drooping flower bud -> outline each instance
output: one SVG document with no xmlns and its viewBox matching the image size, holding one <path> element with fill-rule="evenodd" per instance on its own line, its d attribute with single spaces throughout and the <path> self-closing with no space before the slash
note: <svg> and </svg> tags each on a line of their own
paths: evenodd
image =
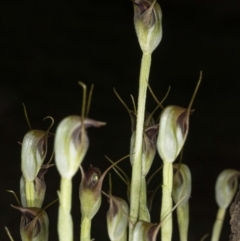
<svg viewBox="0 0 240 241">
<path fill-rule="evenodd" d="M 176 204 L 179 203 L 178 207 L 182 206 L 189 200 L 191 193 L 191 173 L 188 167 L 184 164 L 174 164 L 174 168 L 176 171 L 173 178 L 173 189 L 172 196 L 173 194 L 173 199 Z"/>
<path fill-rule="evenodd" d="M 223 224 L 225 216 L 226 210 L 232 201 L 233 198 L 237 190 L 238 184 L 238 177 L 240 176 L 240 172 L 236 170 L 230 169 L 226 169 L 220 173 L 217 179 L 215 187 L 215 193 L 216 201 L 219 207 L 216 217 L 215 223 L 214 223 L 213 227 L 211 240 L 214 241 L 218 241 L 220 237 Z"/>
<path fill-rule="evenodd" d="M 78 169 L 87 151 L 89 144 L 88 135 L 87 137 L 86 128 L 93 126 L 94 127 L 100 127 L 106 124 L 105 123 L 86 118 L 84 120 L 84 129 L 82 125 L 82 120 L 80 116 L 70 116 L 63 119 L 60 123 L 57 128 L 55 140 L 55 153 L 56 165 L 60 174 L 62 178 L 68 178 L 68 179 L 72 178 Z"/>
<path fill-rule="evenodd" d="M 142 240 L 147 241 L 155 241 L 160 227 L 160 223 L 159 225 L 143 221 L 138 221 L 135 225 L 133 231 L 133 241 L 138 241 Z"/>
<path fill-rule="evenodd" d="M 48 229 L 49 223 L 47 213 L 43 210 L 39 208 L 26 208 L 14 206 L 13 205 L 11 206 L 19 210 L 22 214 L 20 226 L 20 232 L 22 241 L 47 241 L 48 239 L 48 235 L 49 231 Z"/>
<path fill-rule="evenodd" d="M 109 238 L 113 241 L 118 240 L 122 240 L 123 235 L 126 235 L 128 222 L 129 209 L 127 204 L 126 201 L 121 198 L 110 195 L 108 195 L 104 193 L 109 199 L 109 205 L 110 203 L 109 209 L 107 213 L 107 222 L 108 234 Z"/>
<path fill-rule="evenodd" d="M 140 46 L 143 52 L 148 53 L 152 53 L 159 44 L 162 38 L 162 14 L 161 9 L 158 3 L 156 3 L 156 0 L 133 0 L 134 12 L 134 23 L 136 32 Z"/>
<path fill-rule="evenodd" d="M 216 201 L 219 207 L 222 208 L 226 208 L 230 205 L 237 190 L 238 184 L 238 179 L 240 175 L 240 172 L 236 170 L 232 169 L 227 169 L 223 171 L 219 174 L 219 175 L 216 182 L 215 189 Z"/>
<path fill-rule="evenodd" d="M 36 207 L 41 208 L 45 197 L 46 188 L 46 184 L 44 178 L 44 176 L 48 170 L 49 167 L 53 166 L 53 164 L 45 164 L 47 165 L 42 165 L 34 181 L 34 193 L 35 191 L 34 197 L 35 197 L 33 206 Z M 22 176 L 20 180 L 20 188 L 21 202 L 23 207 L 27 207 L 26 192 L 25 186 L 25 182 L 23 176 Z"/>
<path fill-rule="evenodd" d="M 189 128 L 189 119 L 190 111 L 184 108 L 176 106 L 167 106 L 162 112 L 160 117 L 159 132 L 157 142 L 157 148 L 160 156 L 164 162 L 174 162 L 181 150 L 185 143 Z"/>
<path fill-rule="evenodd" d="M 46 149 L 47 147 L 46 143 L 48 134 L 46 131 L 36 130 L 31 130 L 25 134 L 22 144 L 21 159 L 21 168 L 25 181 L 30 182 L 34 181 L 45 159 L 47 151 Z"/>
</svg>

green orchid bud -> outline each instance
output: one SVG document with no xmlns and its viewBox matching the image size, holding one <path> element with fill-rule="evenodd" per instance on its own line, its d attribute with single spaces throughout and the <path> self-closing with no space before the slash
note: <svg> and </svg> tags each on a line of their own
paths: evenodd
<svg viewBox="0 0 240 241">
<path fill-rule="evenodd" d="M 143 141 L 142 162 L 142 175 L 146 176 L 148 173 L 152 165 L 153 161 L 155 157 L 156 151 L 156 140 L 157 140 L 156 136 L 158 132 L 158 125 L 154 125 L 144 130 Z"/>
<path fill-rule="evenodd" d="M 161 9 L 158 3 L 156 3 L 156 0 L 133 0 L 134 12 L 134 23 L 136 32 L 140 46 L 143 52 L 148 53 L 152 53 L 159 44 L 162 38 L 162 14 Z"/>
<path fill-rule="evenodd" d="M 82 213 L 81 222 L 81 235 L 80 239 L 85 241 L 90 240 L 91 240 L 90 235 L 91 223 L 92 219 L 95 215 L 99 209 L 101 204 L 101 198 L 102 184 L 105 177 L 107 173 L 112 167 L 116 165 L 127 157 L 129 157 L 129 155 L 117 161 L 105 170 L 101 176 L 101 171 L 97 168 L 90 166 L 89 170 L 88 171 L 84 173 L 84 172 L 81 166 L 80 167 L 82 178 L 80 184 L 79 191 L 79 195 L 81 207 L 81 215 Z"/>
<path fill-rule="evenodd" d="M 154 224 L 148 222 L 142 221 L 137 221 L 137 222 L 134 227 L 133 232 L 133 241 L 138 241 L 142 240 L 147 241 L 155 241 L 157 236 L 158 230 L 159 232 L 160 225 Z"/>
<path fill-rule="evenodd" d="M 227 169 L 223 171 L 219 174 L 219 175 L 216 182 L 215 189 L 216 201 L 219 207 L 222 208 L 226 208 L 230 205 L 237 190 L 238 184 L 238 179 L 240 175 L 240 172 L 236 170 L 231 169 Z"/>
<path fill-rule="evenodd" d="M 152 165 L 152 163 L 155 157 L 156 151 L 156 137 L 158 133 L 158 125 L 155 125 L 155 122 L 151 115 L 147 112 L 145 114 L 144 131 L 143 135 L 142 154 L 142 175 L 145 176 L 147 175 Z M 135 141 L 135 135 L 136 135 L 135 131 L 134 131 L 131 138 L 130 147 L 130 153 L 134 153 Z M 130 156 L 130 161 L 132 165 L 134 158 L 134 154 Z"/>
<path fill-rule="evenodd" d="M 81 167 L 82 178 L 79 189 L 79 195 L 81 206 L 81 213 L 83 218 L 85 218 L 92 219 L 98 211 L 100 207 L 101 203 L 101 194 L 103 178 L 101 178 L 101 171 L 97 168 L 90 166 L 89 170 L 88 171 L 84 173 Z"/>
<path fill-rule="evenodd" d="M 20 226 L 20 232 L 22 241 L 47 241 L 48 239 L 48 234 L 49 230 L 48 229 L 49 223 L 47 213 L 43 210 L 39 208 L 26 208 L 14 206 L 12 204 L 12 207 L 19 210 L 22 214 Z"/>
<path fill-rule="evenodd" d="M 158 127 L 156 126 L 154 126 L 147 129 L 146 129 L 143 135 L 143 141 L 142 160 L 142 175 L 146 176 L 150 169 L 152 164 L 155 157 L 156 151 L 156 134 L 158 131 Z M 134 153 L 135 139 L 135 131 L 132 135 L 130 145 L 130 153 Z M 132 165 L 132 163 L 134 159 L 134 154 L 130 156 L 130 161 Z"/>
<path fill-rule="evenodd" d="M 189 199 L 191 194 L 191 173 L 188 167 L 184 164 L 173 164 L 174 168 L 176 171 L 173 178 L 173 191 L 172 193 L 174 202 L 176 203 L 180 202 L 178 206 L 179 207 L 183 206 Z M 184 199 L 181 198 L 185 197 L 184 198 Z M 181 199 L 181 203 L 180 201 Z"/>
<path fill-rule="evenodd" d="M 173 191 L 172 193 L 173 199 L 177 206 L 177 218 L 179 231 L 180 239 L 182 241 L 184 241 L 188 240 L 189 215 L 189 203 L 188 201 L 190 197 L 191 193 L 191 173 L 189 169 L 186 165 L 182 164 L 174 164 L 173 166 L 176 171 L 173 177 Z"/>
<path fill-rule="evenodd" d="M 48 133 L 44 131 L 38 130 L 30 130 L 30 131 L 26 133 L 23 139 L 22 145 L 21 156 L 21 168 L 23 176 L 25 180 L 25 181 L 30 182 L 34 181 L 45 159 L 47 151 L 46 149 L 47 147 L 46 142 Z"/>
<path fill-rule="evenodd" d="M 129 210 L 127 202 L 121 198 L 110 195 L 107 195 L 107 194 L 103 192 L 108 198 L 109 200 L 109 205 L 110 203 L 109 209 L 107 213 L 107 223 L 108 235 L 111 241 L 115 241 L 122 240 L 123 236 L 126 235 L 127 231 L 128 220 Z"/>
<path fill-rule="evenodd" d="M 82 125 L 82 118 L 79 116 L 70 116 L 63 119 L 57 128 L 55 140 L 55 153 L 56 165 L 60 174 L 62 178 L 66 178 L 71 179 L 77 171 L 87 151 L 89 144 L 88 136 L 85 129 L 92 126 L 96 127 L 100 127 L 106 124 L 104 123 L 93 120 L 86 118 L 84 120 L 84 128 Z"/>
<path fill-rule="evenodd" d="M 34 193 L 35 191 L 34 197 L 35 197 L 33 206 L 36 207 L 41 208 L 45 197 L 46 188 L 46 184 L 44 178 L 44 176 L 48 170 L 49 167 L 53 166 L 53 164 L 45 164 L 47 165 L 42 165 L 42 166 L 39 171 L 37 176 L 34 181 Z M 23 207 L 27 207 L 26 192 L 25 182 L 23 176 L 22 176 L 20 180 L 20 188 L 21 202 Z"/>
<path fill-rule="evenodd" d="M 159 132 L 157 142 L 157 148 L 160 156 L 164 162 L 169 162 L 171 163 L 175 161 L 185 143 L 187 136 L 189 128 L 189 119 L 190 111 L 184 108 L 176 106 L 167 106 L 162 112 L 160 117 Z"/>
</svg>

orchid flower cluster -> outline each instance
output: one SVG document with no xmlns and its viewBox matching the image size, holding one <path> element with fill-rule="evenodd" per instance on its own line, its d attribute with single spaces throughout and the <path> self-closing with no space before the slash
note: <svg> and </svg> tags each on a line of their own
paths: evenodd
<svg viewBox="0 0 240 241">
<path fill-rule="evenodd" d="M 21 211 L 20 233 L 22 241 L 47 241 L 49 232 L 48 225 L 48 215 L 42 205 L 45 196 L 46 186 L 44 175 L 53 164 L 44 164 L 47 154 L 49 136 L 54 137 L 54 149 L 56 166 L 61 178 L 58 194 L 59 207 L 58 220 L 58 235 L 60 241 L 74 241 L 73 222 L 71 214 L 72 196 L 72 179 L 80 167 L 81 173 L 81 181 L 79 187 L 79 195 L 81 216 L 80 231 L 80 241 L 88 241 L 93 240 L 91 236 L 91 222 L 101 206 L 103 193 L 109 201 L 109 209 L 106 215 L 106 227 L 110 241 L 155 241 L 160 230 L 160 241 L 171 241 L 173 232 L 172 212 L 176 209 L 180 240 L 188 241 L 189 211 L 189 200 L 191 193 L 191 173 L 187 165 L 175 162 L 181 152 L 186 141 L 189 130 L 189 120 L 194 99 L 202 77 L 201 73 L 196 89 L 188 107 L 170 106 L 164 107 L 157 99 L 158 107 L 163 108 L 157 123 L 154 119 L 153 113 L 148 113 L 145 109 L 149 75 L 151 63 L 151 55 L 162 40 L 162 13 L 159 4 L 154 0 L 133 0 L 134 14 L 134 23 L 137 36 L 142 53 L 139 84 L 139 92 L 136 111 L 128 110 L 132 121 L 132 135 L 129 141 L 130 145 L 130 155 L 115 162 L 103 173 L 96 167 L 92 166 L 85 172 L 81 165 L 89 146 L 89 141 L 87 131 L 88 127 L 102 127 L 107 123 L 88 118 L 87 92 L 87 88 L 83 83 L 79 83 L 83 88 L 83 100 L 81 116 L 72 115 L 63 119 L 58 126 L 55 134 L 45 131 L 31 129 L 23 138 L 21 161 L 22 176 L 20 180 L 20 187 L 21 203 L 13 207 Z M 219 240 L 222 225 L 226 210 L 232 201 L 237 189 L 240 172 L 236 170 L 227 169 L 220 174 L 216 183 L 216 199 L 219 209 L 212 233 L 212 241 Z M 159 216 L 159 224 L 152 223 L 150 214 L 151 206 L 147 196 L 147 177 L 157 152 L 162 160 L 162 183 L 160 183 L 162 195 L 161 210 Z M 111 167 L 128 182 L 128 200 L 113 196 L 111 192 L 107 194 L 102 189 L 103 180 Z M 129 158 L 132 168 L 132 175 L 129 179 L 117 164 L 124 158 Z M 8 231 L 9 239 L 13 239 Z"/>
</svg>

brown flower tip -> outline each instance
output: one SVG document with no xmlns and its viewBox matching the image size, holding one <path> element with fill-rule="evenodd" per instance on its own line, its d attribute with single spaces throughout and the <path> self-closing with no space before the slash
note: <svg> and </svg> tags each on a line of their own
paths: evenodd
<svg viewBox="0 0 240 241">
<path fill-rule="evenodd" d="M 142 18 L 143 22 L 146 26 L 147 27 L 152 27 L 156 20 L 156 13 L 153 7 L 156 2 L 157 1 L 145 0 L 133 0 L 134 7 L 136 12 L 135 13 L 135 17 Z"/>
<path fill-rule="evenodd" d="M 91 164 L 90 167 L 87 172 L 85 172 L 84 176 L 86 177 L 83 180 L 83 182 L 84 188 L 93 189 L 96 187 L 101 177 L 101 173 L 100 169 L 97 168 L 92 166 Z"/>
</svg>

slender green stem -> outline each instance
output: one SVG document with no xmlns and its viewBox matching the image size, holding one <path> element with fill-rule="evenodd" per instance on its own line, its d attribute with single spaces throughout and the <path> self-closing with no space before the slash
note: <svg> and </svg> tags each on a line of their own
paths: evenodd
<svg viewBox="0 0 240 241">
<path fill-rule="evenodd" d="M 146 180 L 144 176 L 142 176 L 141 181 L 140 198 L 140 203 L 139 216 L 139 220 L 146 221 L 146 222 L 150 222 L 150 216 L 149 211 L 147 205 L 147 195 Z"/>
<path fill-rule="evenodd" d="M 177 208 L 177 217 L 179 229 L 180 239 L 180 241 L 186 241 L 188 240 L 188 236 L 189 218 L 189 203 L 187 202 L 182 205 L 180 204 Z"/>
<path fill-rule="evenodd" d="M 162 201 L 161 214 L 160 218 L 161 220 L 165 217 L 166 217 L 161 228 L 161 240 L 166 241 L 171 241 L 172 235 L 172 213 L 171 211 L 173 206 L 172 201 L 172 195 L 173 175 L 173 166 L 171 162 L 167 162 L 165 161 L 163 165 L 163 178 L 162 197 Z"/>
<path fill-rule="evenodd" d="M 72 189 L 72 183 L 71 179 L 63 178 L 61 178 L 60 192 L 59 195 L 59 211 L 58 224 L 58 228 L 59 240 L 62 241 L 73 241 L 73 223 L 71 215 L 71 209 Z"/>
<path fill-rule="evenodd" d="M 142 155 L 142 148 L 143 130 L 145 111 L 146 98 L 146 94 L 151 62 L 151 53 L 143 53 L 141 65 L 139 85 L 138 104 L 137 115 L 136 134 L 136 138 L 134 150 L 134 159 L 132 165 L 132 177 L 130 195 L 130 218 L 132 225 L 130 225 L 129 236 L 129 240 L 131 240 L 133 227 L 138 219 L 139 211 L 140 185 L 141 187 Z"/>
<path fill-rule="evenodd" d="M 32 181 L 26 181 L 25 184 L 25 190 L 26 196 L 27 206 L 30 207 L 35 207 L 34 203 L 35 199 L 35 198 L 34 182 Z"/>
<path fill-rule="evenodd" d="M 213 228 L 212 236 L 211 241 L 218 241 L 221 233 L 223 223 L 225 215 L 226 209 L 224 208 L 219 208 L 215 222 Z"/>
<path fill-rule="evenodd" d="M 81 224 L 81 230 L 80 237 L 80 241 L 90 241 L 91 239 L 91 219 L 82 217 Z"/>
</svg>

